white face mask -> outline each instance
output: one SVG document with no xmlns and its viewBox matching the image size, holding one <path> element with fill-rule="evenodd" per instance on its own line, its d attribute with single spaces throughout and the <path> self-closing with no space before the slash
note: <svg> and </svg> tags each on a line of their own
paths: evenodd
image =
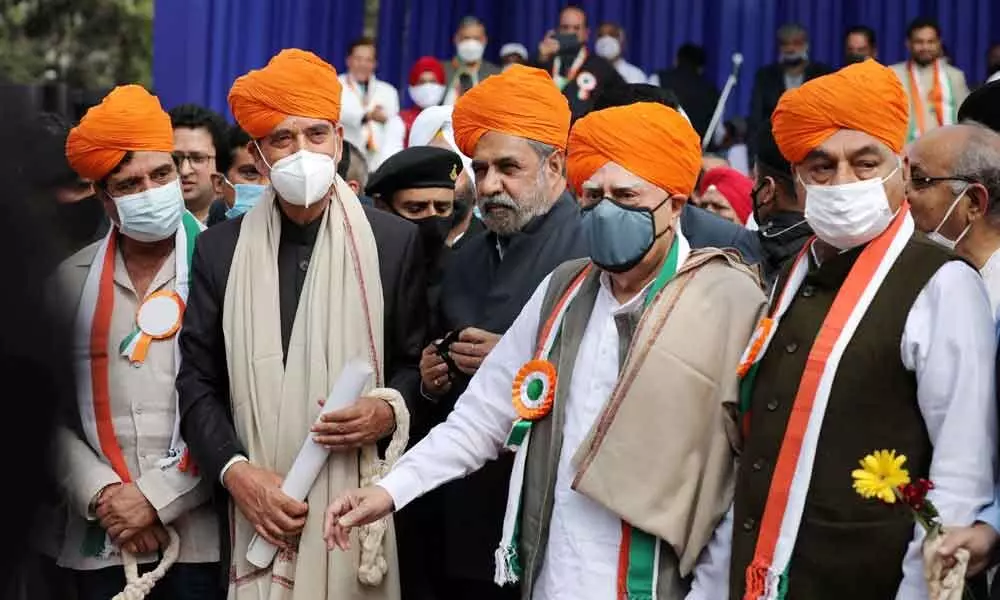
<svg viewBox="0 0 1000 600">
<path fill-rule="evenodd" d="M 435 82 L 428 82 L 409 87 L 409 92 L 410 96 L 419 107 L 424 108 L 439 105 L 447 88 L 443 85 Z"/>
<path fill-rule="evenodd" d="M 941 227 L 945 224 L 959 202 L 965 195 L 969 187 L 967 186 L 955 199 L 936 228 L 927 235 L 930 240 L 953 252 L 957 246 L 969 231 L 972 225 L 970 222 L 956 240 L 950 240 L 940 233 Z"/>
<path fill-rule="evenodd" d="M 271 170 L 270 177 L 271 185 L 281 198 L 293 205 L 305 207 L 320 200 L 330 190 L 336 175 L 336 162 L 328 155 L 302 149 L 277 161 L 272 166 L 264 160 Z"/>
<path fill-rule="evenodd" d="M 137 241 L 147 243 L 162 241 L 175 233 L 179 227 L 184 209 L 184 203 L 179 178 L 168 184 L 112 199 L 116 205 L 119 219 L 119 229 L 123 235 Z"/>
<path fill-rule="evenodd" d="M 616 38 L 609 36 L 600 36 L 595 43 L 595 50 L 596 54 L 608 60 L 613 60 L 618 58 L 621 54 L 621 47 L 620 42 Z"/>
<path fill-rule="evenodd" d="M 806 201 L 805 218 L 817 236 L 825 242 L 841 250 L 846 250 L 866 244 L 887 229 L 895 215 L 890 209 L 883 184 L 900 170 L 898 165 L 887 177 L 870 179 L 841 185 L 808 185 L 797 175 L 799 181 L 806 189 Z"/>
<path fill-rule="evenodd" d="M 485 44 L 477 39 L 471 38 L 460 41 L 456 46 L 456 50 L 458 58 L 465 63 L 470 64 L 479 62 L 483 56 L 485 48 Z"/>
</svg>

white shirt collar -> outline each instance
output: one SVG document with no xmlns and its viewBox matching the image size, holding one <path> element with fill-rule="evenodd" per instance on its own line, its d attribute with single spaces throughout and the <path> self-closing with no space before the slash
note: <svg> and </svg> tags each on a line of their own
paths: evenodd
<svg viewBox="0 0 1000 600">
<path fill-rule="evenodd" d="M 614 315 L 628 314 L 641 311 L 644 306 L 646 294 L 653 283 L 655 279 L 651 281 L 630 299 L 623 304 L 619 304 L 615 298 L 612 289 L 612 284 L 610 276 L 607 272 L 602 272 L 599 279 L 602 289 L 602 293 L 607 293 L 617 307 L 613 311 Z M 678 255 L 677 268 L 679 269 L 686 261 L 690 254 L 691 249 L 689 243 L 680 231 L 678 218 L 678 225 L 675 229 L 676 240 L 678 244 Z"/>
</svg>

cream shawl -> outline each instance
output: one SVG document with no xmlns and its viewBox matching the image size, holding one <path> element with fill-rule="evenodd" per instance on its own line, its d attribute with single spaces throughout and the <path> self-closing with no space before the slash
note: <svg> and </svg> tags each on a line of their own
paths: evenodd
<svg viewBox="0 0 1000 600">
<path fill-rule="evenodd" d="M 245 216 L 233 259 L 223 307 L 223 324 L 234 424 L 251 462 L 281 474 L 287 473 L 319 410 L 318 400 L 326 397 L 345 363 L 354 357 L 370 361 L 381 386 L 383 363 L 383 300 L 377 250 L 373 234 L 359 201 L 344 181 L 337 176 L 330 206 L 323 216 L 297 310 L 284 366 L 281 340 L 278 265 L 277 261 L 281 224 L 278 206 L 272 190 Z M 258 569 L 246 561 L 246 551 L 255 530 L 236 508 L 231 508 L 233 548 L 229 594 L 230 600 L 394 599 L 400 597 L 392 526 L 378 543 L 353 543 L 351 552 L 327 552 L 322 536 L 324 509 L 337 494 L 360 486 L 364 470 L 371 471 L 378 458 L 374 446 L 356 452 L 331 454 L 307 498 L 310 509 L 297 551 L 281 551 L 269 569 Z M 370 554 L 362 561 L 361 547 Z"/>
</svg>

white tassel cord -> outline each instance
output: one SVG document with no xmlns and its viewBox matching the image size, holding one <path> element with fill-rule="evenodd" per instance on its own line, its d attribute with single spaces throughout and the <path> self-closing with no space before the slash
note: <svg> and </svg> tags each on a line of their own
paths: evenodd
<svg viewBox="0 0 1000 600">
<path fill-rule="evenodd" d="M 155 569 L 141 576 L 138 575 L 138 565 L 136 556 L 122 549 L 121 553 L 126 576 L 127 584 L 122 592 L 114 596 L 112 600 L 143 600 L 150 592 L 158 581 L 163 578 L 169 569 L 177 560 L 179 553 L 179 536 L 174 528 L 167 526 L 166 530 L 169 537 L 169 542 L 161 560 Z"/>
<path fill-rule="evenodd" d="M 361 451 L 360 469 L 361 487 L 365 487 L 375 484 L 385 476 L 405 450 L 409 435 L 410 417 L 402 397 L 398 391 L 388 388 L 378 388 L 370 392 L 370 396 L 381 399 L 390 404 L 395 415 L 396 428 L 386 452 L 385 461 L 379 459 L 376 445 L 365 446 Z M 383 539 L 388 526 L 388 517 L 358 528 L 358 536 L 361 552 L 358 578 L 361 583 L 370 586 L 379 586 L 388 570 L 388 563 L 385 557 Z"/>
</svg>

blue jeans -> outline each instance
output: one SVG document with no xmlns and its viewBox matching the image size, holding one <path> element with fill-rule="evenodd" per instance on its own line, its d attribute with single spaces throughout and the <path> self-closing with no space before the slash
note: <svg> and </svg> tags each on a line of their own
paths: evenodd
<svg viewBox="0 0 1000 600">
<path fill-rule="evenodd" d="M 164 577 L 154 587 L 147 600 L 221 600 L 225 598 L 225 590 L 220 587 L 221 581 L 218 563 L 178 563 L 173 565 Z M 79 600 L 108 600 L 122 591 L 126 584 L 124 570 L 120 565 L 92 571 L 75 571 Z M 140 575 L 155 568 L 155 563 L 139 566 Z"/>
</svg>

